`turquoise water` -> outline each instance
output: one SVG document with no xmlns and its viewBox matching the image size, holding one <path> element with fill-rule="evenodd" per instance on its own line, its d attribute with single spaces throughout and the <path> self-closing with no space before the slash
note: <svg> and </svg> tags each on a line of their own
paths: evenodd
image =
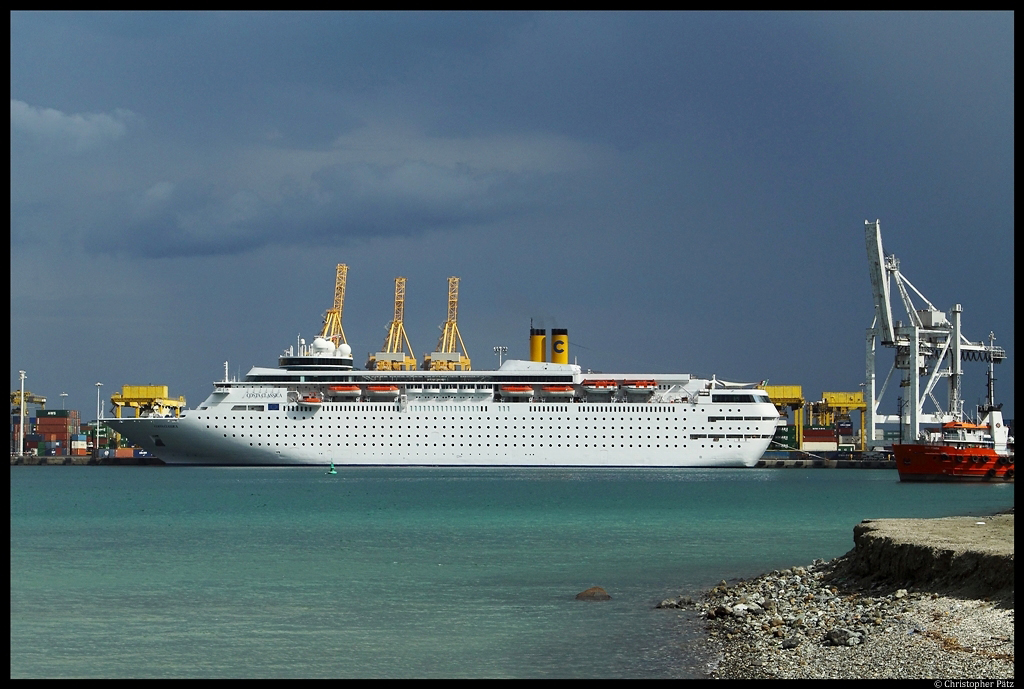
<svg viewBox="0 0 1024 689">
<path fill-rule="evenodd" d="M 317 468 L 11 467 L 11 677 L 698 677 L 704 666 L 701 626 L 691 613 L 652 609 L 665 596 L 698 591 L 726 579 L 842 555 L 852 547 L 852 527 L 863 518 L 985 514 L 1013 505 L 1014 485 L 900 484 L 894 470 L 341 468 L 332 476 Z M 575 601 L 574 594 L 599 584 L 614 598 L 601 604 Z"/>
</svg>

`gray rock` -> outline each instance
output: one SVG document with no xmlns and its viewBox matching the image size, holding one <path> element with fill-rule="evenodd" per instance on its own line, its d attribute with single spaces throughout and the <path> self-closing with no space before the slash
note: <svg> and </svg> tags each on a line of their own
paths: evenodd
<svg viewBox="0 0 1024 689">
<path fill-rule="evenodd" d="M 837 628 L 830 631 L 827 635 L 828 640 L 835 646 L 854 646 L 861 642 L 861 635 L 853 630 L 842 628 Z"/>
</svg>

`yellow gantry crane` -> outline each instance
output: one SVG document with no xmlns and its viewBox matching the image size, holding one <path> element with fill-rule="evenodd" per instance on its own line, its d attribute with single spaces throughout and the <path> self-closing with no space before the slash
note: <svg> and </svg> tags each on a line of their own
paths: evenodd
<svg viewBox="0 0 1024 689">
<path fill-rule="evenodd" d="M 440 371 L 445 370 L 471 370 L 470 360 L 466 353 L 466 349 L 457 326 L 458 292 L 460 277 L 448 277 L 448 315 L 445 324 L 441 327 L 442 333 L 434 353 L 425 354 L 422 370 Z"/>
<path fill-rule="evenodd" d="M 123 385 L 121 393 L 115 393 L 110 398 L 113 405 L 116 418 L 122 418 L 122 409 L 126 407 L 134 408 L 136 416 L 147 416 L 178 417 L 186 404 L 185 396 L 180 396 L 176 399 L 169 397 L 168 386 L 152 385 L 135 386 L 131 385 Z"/>
<path fill-rule="evenodd" d="M 759 386 L 767 392 L 773 404 L 785 415 L 787 409 L 794 411 L 794 420 L 796 449 L 802 449 L 803 443 L 804 409 L 806 402 L 802 394 L 802 385 L 765 385 Z"/>
<path fill-rule="evenodd" d="M 24 395 L 26 404 L 35 404 L 41 409 L 45 409 L 46 398 L 38 395 L 36 395 L 29 391 L 25 391 Z M 16 390 L 11 392 L 11 404 L 12 408 L 16 408 L 21 407 L 21 390 Z"/>
<path fill-rule="evenodd" d="M 406 277 L 396 277 L 395 282 L 395 300 L 394 317 L 389 326 L 389 331 L 382 350 L 369 356 L 366 366 L 367 370 L 416 370 L 416 359 L 404 327 L 404 309 Z"/>
<path fill-rule="evenodd" d="M 812 422 L 825 426 L 834 426 L 838 420 L 851 420 L 850 411 L 857 411 L 861 412 L 861 451 L 866 449 L 866 436 L 863 431 L 864 427 L 864 416 L 867 406 L 862 391 L 852 392 L 827 392 L 822 392 L 822 399 L 810 404 Z"/>
<path fill-rule="evenodd" d="M 335 293 L 333 307 L 325 313 L 324 322 L 320 337 L 332 341 L 336 346 L 347 343 L 342 324 L 342 318 L 348 268 L 346 264 L 337 264 Z"/>
</svg>

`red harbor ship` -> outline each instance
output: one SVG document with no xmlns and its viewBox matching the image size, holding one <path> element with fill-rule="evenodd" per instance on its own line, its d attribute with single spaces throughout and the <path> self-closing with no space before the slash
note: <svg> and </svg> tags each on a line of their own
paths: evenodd
<svg viewBox="0 0 1024 689">
<path fill-rule="evenodd" d="M 1014 480 L 1014 459 L 1013 442 L 1003 421 L 1001 411 L 986 406 L 978 423 L 955 421 L 942 424 L 938 430 L 925 430 L 916 442 L 895 444 L 893 448 L 901 481 L 983 481 L 1002 482 Z"/>
</svg>

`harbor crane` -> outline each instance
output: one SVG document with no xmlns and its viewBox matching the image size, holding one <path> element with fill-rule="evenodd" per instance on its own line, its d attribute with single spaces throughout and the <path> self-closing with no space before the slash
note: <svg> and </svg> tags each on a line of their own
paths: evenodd
<svg viewBox="0 0 1024 689">
<path fill-rule="evenodd" d="M 871 327 L 867 330 L 864 429 L 868 444 L 873 444 L 877 424 L 900 423 L 902 439 L 909 441 L 919 438 L 922 423 L 943 423 L 964 420 L 961 382 L 963 361 L 987 361 L 990 365 L 1002 362 L 1006 357 L 1004 349 L 993 344 L 994 335 L 990 335 L 990 343 L 972 342 L 961 334 L 962 305 L 952 305 L 949 315 L 937 309 L 900 271 L 900 263 L 895 255 L 884 255 L 879 221 L 865 221 L 865 236 L 875 313 Z M 878 407 L 895 369 L 902 372 L 899 385 L 904 391 L 905 407 L 896 415 L 879 414 Z M 895 361 L 876 394 L 876 347 L 879 340 L 883 346 L 895 348 Z M 907 323 L 894 319 L 891 297 L 893 283 L 898 292 L 907 316 Z M 947 402 L 944 409 L 933 394 L 939 378 L 948 378 Z M 911 292 L 924 302 L 924 308 L 916 308 Z M 930 399 L 935 411 L 925 413 L 924 403 Z M 989 406 L 994 403 L 990 393 Z"/>
<path fill-rule="evenodd" d="M 342 317 L 348 269 L 347 264 L 337 264 L 335 293 L 333 307 L 325 313 L 323 328 L 319 336 L 334 343 L 336 347 L 341 344 L 348 344 L 342 325 Z"/>
<path fill-rule="evenodd" d="M 25 391 L 24 396 L 25 403 L 37 405 L 40 409 L 45 409 L 46 398 L 42 396 L 36 395 L 29 391 Z M 12 409 L 16 409 L 22 406 L 21 402 L 22 398 L 21 397 L 22 393 L 21 390 L 16 390 L 11 392 L 11 403 Z"/>
<path fill-rule="evenodd" d="M 395 287 L 394 317 L 389 325 L 388 332 L 382 351 L 369 355 L 366 366 L 367 370 L 416 370 L 416 359 L 404 327 L 404 309 L 406 277 L 395 277 Z"/>
<path fill-rule="evenodd" d="M 470 359 L 466 354 L 466 350 L 457 325 L 458 293 L 460 278 L 456 277 L 448 277 L 448 314 L 446 322 L 441 327 L 442 333 L 434 353 L 425 354 L 422 370 L 440 371 L 445 370 L 471 370 Z"/>
</svg>

